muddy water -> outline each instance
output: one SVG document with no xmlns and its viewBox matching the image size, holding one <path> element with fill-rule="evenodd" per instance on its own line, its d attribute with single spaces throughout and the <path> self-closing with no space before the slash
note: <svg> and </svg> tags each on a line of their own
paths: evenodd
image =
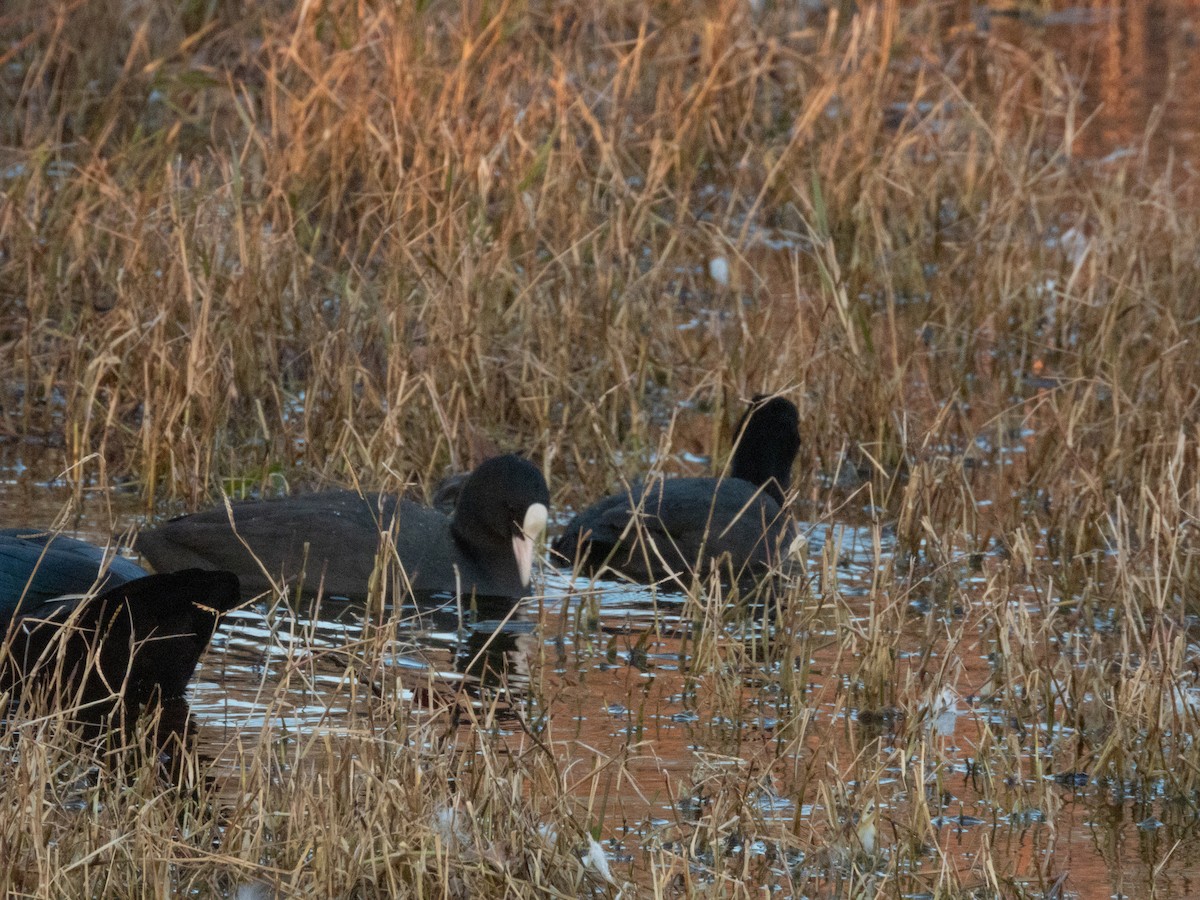
<svg viewBox="0 0 1200 900">
<path fill-rule="evenodd" d="M 1095 118 L 1080 129 L 1070 149 L 1081 158 L 1104 161 L 1140 149 L 1147 122 L 1162 117 L 1149 148 L 1152 162 L 1162 165 L 1172 158 L 1193 175 L 1200 161 L 1200 120 L 1196 112 L 1196 97 L 1200 95 L 1200 6 L 1187 0 L 1154 0 L 1142 3 L 1080 3 L 1025 18 L 991 17 L 991 32 L 998 38 L 1026 50 L 1051 52 L 1079 88 L 1082 113 Z"/>
<path fill-rule="evenodd" d="M 969 29 L 1000 52 L 1027 55 L 1033 60 L 1052 60 L 1064 74 L 1077 99 L 1079 115 L 1070 126 L 1069 150 L 1082 160 L 1104 163 L 1141 150 L 1147 122 L 1159 121 L 1149 145 L 1151 162 L 1160 165 L 1172 160 L 1193 175 L 1200 161 L 1200 120 L 1196 113 L 1195 97 L 1200 96 L 1200 7 L 1194 0 L 1148 0 L 1136 3 L 1085 2 L 1077 3 L 1018 3 L 1001 0 L 991 4 L 957 2 L 940 6 L 943 31 Z"/>
</svg>

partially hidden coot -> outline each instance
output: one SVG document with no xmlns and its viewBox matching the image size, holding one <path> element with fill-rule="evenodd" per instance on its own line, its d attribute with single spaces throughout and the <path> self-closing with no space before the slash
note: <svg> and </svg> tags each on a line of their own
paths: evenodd
<svg viewBox="0 0 1200 900">
<path fill-rule="evenodd" d="M 0 530 L 0 635 L 7 635 L 6 649 L 0 657 L 0 690 L 18 689 L 18 695 L 35 683 L 48 689 L 53 705 L 80 706 L 83 720 L 98 722 L 120 704 L 139 706 L 156 696 L 162 699 L 180 698 L 222 615 L 241 601 L 236 578 L 232 573 L 192 571 L 151 577 L 138 565 L 103 548 L 50 531 L 25 528 Z"/>
<path fill-rule="evenodd" d="M 728 476 L 720 478 L 700 477 L 658 478 L 604 498 L 575 516 L 552 545 L 556 563 L 595 575 L 607 569 L 635 582 L 650 583 L 672 580 L 685 584 L 698 567 L 702 574 L 715 564 L 723 578 L 738 582 L 758 576 L 778 562 L 792 535 L 792 524 L 782 509 L 799 443 L 798 409 L 786 398 L 756 396 L 738 424 L 735 449 Z"/>
<path fill-rule="evenodd" d="M 192 570 L 162 575 L 146 575 L 103 588 L 100 592 L 32 601 L 27 598 L 7 626 L 6 647 L 0 658 L 0 690 L 16 689 L 18 697 L 33 687 L 45 691 L 52 707 L 74 708 L 76 720 L 98 726 L 116 711 L 132 710 L 152 701 L 181 698 L 199 660 L 224 615 L 241 601 L 237 578 L 230 572 Z"/>
<path fill-rule="evenodd" d="M 544 530 L 548 515 L 549 491 L 539 468 L 517 455 L 490 458 L 474 470 L 463 485 L 452 515 L 447 515 L 409 500 L 385 494 L 360 494 L 350 491 L 317 492 L 282 499 L 232 504 L 231 515 L 224 507 L 180 517 L 141 533 L 135 545 L 158 572 L 189 566 L 231 570 L 239 576 L 244 594 L 257 594 L 301 579 L 313 591 L 319 586 L 325 594 L 363 600 L 368 594 L 372 575 L 381 559 L 399 564 L 406 589 L 417 597 L 439 593 L 516 601 L 528 596 L 535 543 Z"/>
</svg>

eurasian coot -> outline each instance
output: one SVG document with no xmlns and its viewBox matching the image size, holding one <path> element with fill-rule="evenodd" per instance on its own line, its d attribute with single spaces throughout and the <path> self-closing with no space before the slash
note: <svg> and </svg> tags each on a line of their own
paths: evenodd
<svg viewBox="0 0 1200 900">
<path fill-rule="evenodd" d="M 24 604 L 9 626 L 7 651 L 0 666 L 0 691 L 18 687 L 19 693 L 38 688 L 46 691 L 53 706 L 72 709 L 74 720 L 98 726 L 118 711 L 131 710 L 134 716 L 142 703 L 181 697 L 223 614 L 241 602 L 237 578 L 233 573 L 192 569 L 163 575 L 149 575 L 111 587 L 100 593 Z"/>
<path fill-rule="evenodd" d="M 521 457 L 508 454 L 485 461 L 465 480 L 452 517 L 396 496 L 345 491 L 319 492 L 282 499 L 233 504 L 233 527 L 226 509 L 220 508 L 175 519 L 140 535 L 135 545 L 159 572 L 190 566 L 234 571 L 241 580 L 243 593 L 255 594 L 272 589 L 273 584 L 303 582 L 312 591 L 319 585 L 325 594 L 363 600 L 368 595 L 371 578 L 379 561 L 398 563 L 404 589 L 419 597 L 441 593 L 516 601 L 528 595 L 535 542 L 546 526 L 550 493 L 539 468 Z"/>
<path fill-rule="evenodd" d="M 641 584 L 676 579 L 687 582 L 699 563 L 702 572 L 714 563 L 728 580 L 751 579 L 777 562 L 792 534 L 791 522 L 781 509 L 799 444 L 797 407 L 788 399 L 755 397 L 736 429 L 737 442 L 727 478 L 688 477 L 652 480 L 598 501 L 573 518 L 552 546 L 557 563 L 595 574 L 606 568 Z"/>
<path fill-rule="evenodd" d="M 24 610 L 44 601 L 72 594 L 83 594 L 94 587 L 102 589 L 143 577 L 148 573 L 138 565 L 103 548 L 53 532 L 27 528 L 0 529 L 0 637 L 5 632 L 19 605 Z"/>
</svg>

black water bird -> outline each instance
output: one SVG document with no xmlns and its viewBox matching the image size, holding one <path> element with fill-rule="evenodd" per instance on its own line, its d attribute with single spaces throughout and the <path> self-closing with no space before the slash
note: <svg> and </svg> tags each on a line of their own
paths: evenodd
<svg viewBox="0 0 1200 900">
<path fill-rule="evenodd" d="M 19 608 L 28 609 L 42 602 L 68 595 L 85 593 L 94 588 L 112 587 L 145 576 L 147 572 L 129 559 L 114 555 L 103 548 L 53 532 L 27 528 L 0 529 L 0 637 Z"/>
<path fill-rule="evenodd" d="M 416 597 L 449 594 L 515 601 L 528 596 L 535 542 L 544 530 L 548 514 L 549 492 L 541 472 L 530 462 L 513 454 L 489 459 L 476 468 L 463 484 L 453 514 L 449 516 L 409 500 L 381 494 L 362 495 L 349 491 L 319 492 L 276 500 L 232 504 L 232 527 L 228 510 L 220 508 L 175 519 L 140 534 L 135 546 L 159 572 L 187 566 L 232 570 L 241 580 L 243 592 L 254 595 L 300 579 L 312 591 L 319 585 L 326 595 L 365 599 L 378 562 L 399 564 L 401 585 Z"/>
<path fill-rule="evenodd" d="M 240 603 L 239 583 L 233 573 L 192 569 L 168 574 L 149 575 L 112 586 L 98 593 L 44 600 L 23 607 L 9 625 L 6 647 L 0 658 L 0 690 L 13 691 L 14 699 L 34 690 L 44 691 L 51 708 L 70 710 L 72 720 L 91 726 L 116 725 L 114 714 L 127 726 L 144 704 L 181 698 L 201 656 L 225 614 Z"/>
<path fill-rule="evenodd" d="M 799 443 L 797 407 L 784 397 L 755 397 L 735 430 L 736 444 L 728 476 L 717 478 L 704 477 L 656 478 L 598 501 L 574 517 L 552 545 L 556 563 L 596 575 L 606 568 L 634 582 L 651 583 L 673 579 L 684 585 L 697 570 L 704 574 L 713 564 L 728 581 L 753 579 L 779 561 L 792 535 L 792 524 L 782 509 Z"/>
</svg>

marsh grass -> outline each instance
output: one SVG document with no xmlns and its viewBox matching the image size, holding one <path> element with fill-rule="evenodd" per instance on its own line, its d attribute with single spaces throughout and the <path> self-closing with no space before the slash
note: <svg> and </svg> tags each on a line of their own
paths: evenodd
<svg viewBox="0 0 1200 900">
<path fill-rule="evenodd" d="M 260 695 L 281 718 L 297 682 L 358 711 L 345 729 L 243 737 L 195 756 L 198 798 L 164 791 L 152 761 L 119 780 L 99 776 L 49 716 L 4 731 L 0 882 L 6 892 L 42 896 L 233 896 L 756 896 L 763 882 L 795 895 L 1059 896 L 1062 871 L 1021 865 L 1004 836 L 1061 814 L 1076 773 L 1114 802 L 1182 829 L 1195 819 L 1197 776 L 1194 617 L 1197 588 L 1198 213 L 1183 165 L 1150 166 L 1151 121 L 1140 152 L 1094 162 L 1073 152 L 1091 114 L 1059 63 L 954 21 L 940 5 L 682 3 L 196 3 L 15 0 L 0 13 L 0 434 L 31 456 L 44 454 L 80 496 L 134 484 L 150 512 L 328 483 L 420 490 L 498 450 L 525 449 L 545 468 L 558 509 L 581 505 L 684 450 L 724 457 L 744 399 L 768 389 L 800 401 L 803 438 L 795 509 L 811 522 L 865 521 L 874 546 L 865 580 L 833 540 L 764 616 L 731 614 L 719 585 L 697 586 L 680 621 L 614 644 L 598 601 L 586 592 L 543 621 L 520 728 L 496 725 L 497 702 L 447 700 L 443 682 L 402 689 L 386 664 L 385 628 L 332 654 L 303 655 Z M 656 752 L 646 711 L 620 751 L 581 750 L 563 712 L 574 689 L 548 647 L 620 663 L 669 638 L 687 661 L 682 697 L 700 725 L 695 770 L 668 782 L 673 819 L 656 831 L 631 828 Z M 1005 823 L 983 839 L 961 824 L 967 793 Z M 950 707 L 968 730 L 968 771 L 935 724 Z M 781 714 L 746 738 L 750 699 Z M 957 821 L 976 855 L 964 864 L 944 822 Z M 1165 850 L 1147 864 L 1148 883 L 1179 860 Z"/>
</svg>

